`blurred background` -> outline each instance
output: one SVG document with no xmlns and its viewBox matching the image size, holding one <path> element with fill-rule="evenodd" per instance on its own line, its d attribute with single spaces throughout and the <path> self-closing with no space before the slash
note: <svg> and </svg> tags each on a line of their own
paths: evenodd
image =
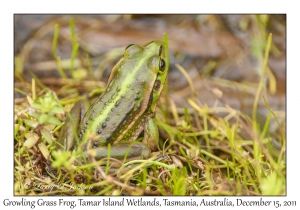
<svg viewBox="0 0 300 210">
<path fill-rule="evenodd" d="M 157 39 L 163 40 L 163 34 L 167 33 L 169 38 L 170 66 L 168 80 L 168 91 L 170 98 L 178 108 L 189 106 L 187 99 L 191 97 L 196 97 L 200 104 L 206 104 L 210 107 L 217 106 L 226 106 L 241 111 L 250 115 L 253 108 L 254 99 L 259 81 L 261 77 L 264 56 L 268 35 L 272 32 L 272 42 L 265 80 L 267 85 L 262 94 L 266 99 L 268 104 L 276 114 L 281 124 L 285 126 L 286 90 L 286 15 L 155 15 L 127 15 L 15 15 L 14 20 L 15 85 L 15 89 L 24 91 L 15 91 L 15 103 L 20 103 L 26 99 L 24 92 L 30 92 L 30 84 L 24 86 L 21 80 L 30 82 L 32 77 L 36 77 L 46 86 L 57 92 L 58 95 L 63 94 L 63 87 L 67 82 L 61 79 L 57 64 L 53 54 L 53 38 L 56 26 L 59 29 L 56 56 L 61 59 L 61 67 L 65 70 L 67 77 L 71 75 L 79 80 L 85 80 L 100 81 L 99 86 L 104 87 L 111 69 L 122 55 L 126 46 L 133 43 L 142 44 Z M 79 47 L 74 64 L 77 74 L 71 74 L 70 59 L 73 50 L 70 23 L 72 17 L 74 21 L 76 38 Z M 258 115 L 263 123 L 269 112 L 262 96 L 258 104 Z M 187 80 L 178 69 L 178 65 L 184 68 L 191 79 L 194 88 L 193 92 Z M 278 128 L 278 123 L 270 124 L 270 130 L 275 132 Z M 79 92 L 85 92 L 84 88 L 79 88 Z"/>
</svg>

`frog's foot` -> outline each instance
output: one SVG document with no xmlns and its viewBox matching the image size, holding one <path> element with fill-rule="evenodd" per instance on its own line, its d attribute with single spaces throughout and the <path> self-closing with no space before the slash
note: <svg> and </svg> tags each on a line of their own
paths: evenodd
<svg viewBox="0 0 300 210">
<path fill-rule="evenodd" d="M 95 148 L 91 149 L 88 151 L 86 151 L 86 157 L 88 154 L 93 154 L 94 158 L 98 160 L 105 158 L 109 156 L 117 159 L 122 160 L 126 159 L 126 161 L 136 159 L 146 159 L 151 156 L 150 155 L 151 152 L 147 145 L 144 144 L 140 142 L 131 142 L 127 143 L 119 143 L 111 146 L 109 151 L 108 146 L 102 146 Z"/>
</svg>

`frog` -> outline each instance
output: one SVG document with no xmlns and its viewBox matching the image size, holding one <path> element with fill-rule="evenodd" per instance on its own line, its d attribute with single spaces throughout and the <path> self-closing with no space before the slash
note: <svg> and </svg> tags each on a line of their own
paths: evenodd
<svg viewBox="0 0 300 210">
<path fill-rule="evenodd" d="M 157 103 L 167 78 L 169 65 L 168 39 L 167 34 L 164 34 L 164 41 L 158 40 L 151 41 L 141 45 L 135 44 L 131 44 L 126 47 L 123 56 L 119 61 L 112 69 L 104 92 L 93 102 L 91 106 L 87 109 L 82 102 L 77 102 L 71 110 L 68 118 L 62 128 L 58 141 L 59 149 L 72 150 L 80 150 L 84 152 L 84 157 L 87 157 L 88 151 L 93 151 L 95 160 L 99 160 L 108 156 L 119 159 L 126 158 L 129 160 L 136 159 L 148 159 L 152 149 L 158 144 L 159 136 L 157 125 L 155 123 L 155 115 Z M 142 142 L 136 141 L 143 130 L 144 134 Z"/>
</svg>

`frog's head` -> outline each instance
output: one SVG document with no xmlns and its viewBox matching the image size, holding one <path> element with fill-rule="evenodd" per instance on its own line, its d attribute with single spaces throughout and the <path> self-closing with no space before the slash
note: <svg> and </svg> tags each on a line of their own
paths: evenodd
<svg viewBox="0 0 300 210">
<path fill-rule="evenodd" d="M 153 59 L 149 59 L 148 64 L 147 64 L 149 69 L 154 69 L 152 70 L 156 72 L 156 78 L 153 84 L 152 91 L 152 103 L 150 109 L 155 112 L 156 102 L 159 98 L 161 92 L 164 86 L 168 74 L 169 64 L 168 40 L 166 33 L 165 36 L 165 40 L 164 41 L 156 40 L 149 43 L 145 45 L 144 46 L 145 49 L 150 48 L 156 50 L 158 53 L 153 56 Z"/>
<path fill-rule="evenodd" d="M 132 44 L 126 47 L 123 57 L 113 69 L 108 80 L 108 89 L 121 87 L 120 95 L 136 98 L 135 99 L 134 103 L 137 109 L 141 108 L 140 113 L 142 113 L 149 108 L 154 112 L 155 111 L 156 103 L 165 83 L 167 77 L 169 65 L 168 42 L 167 35 L 165 35 L 165 41 L 158 40 L 152 41 L 142 45 Z"/>
</svg>

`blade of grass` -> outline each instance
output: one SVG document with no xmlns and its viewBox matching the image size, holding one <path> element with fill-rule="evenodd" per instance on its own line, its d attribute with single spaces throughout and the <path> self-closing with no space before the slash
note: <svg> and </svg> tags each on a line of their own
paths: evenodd
<svg viewBox="0 0 300 210">
<path fill-rule="evenodd" d="M 32 79 L 32 99 L 35 100 L 36 96 L 36 88 L 34 87 L 36 87 L 35 83 L 35 79 L 33 77 Z"/>
<path fill-rule="evenodd" d="M 57 58 L 56 52 L 58 40 L 59 29 L 59 25 L 57 24 L 56 23 L 53 37 L 52 50 L 52 54 L 55 59 Z"/>
<path fill-rule="evenodd" d="M 63 69 L 60 57 L 58 55 L 56 58 L 56 62 L 58 70 L 62 78 L 67 78 L 67 77 Z"/>
<path fill-rule="evenodd" d="M 79 44 L 77 43 L 74 45 L 73 46 L 71 57 L 71 61 L 70 68 L 71 75 L 73 75 L 74 69 L 74 61 L 77 54 L 79 48 Z"/>
<path fill-rule="evenodd" d="M 270 33 L 267 40 L 267 45 L 265 51 L 264 57 L 261 77 L 259 82 L 254 101 L 253 105 L 252 114 L 252 118 L 253 128 L 256 134 L 258 132 L 257 117 L 257 113 L 258 101 L 262 91 L 264 84 L 267 66 L 268 62 L 269 54 L 272 42 L 272 34 Z M 253 148 L 254 152 L 255 166 L 256 174 L 259 180 L 260 182 L 261 180 L 261 164 L 260 164 L 262 156 L 262 153 L 259 140 L 255 136 Z"/>
<path fill-rule="evenodd" d="M 76 42 L 75 27 L 74 20 L 72 17 L 70 20 L 71 39 L 72 45 L 72 49 L 71 60 L 70 69 L 71 75 L 73 75 L 74 69 L 74 61 L 77 54 L 79 48 L 79 44 Z"/>
<path fill-rule="evenodd" d="M 267 44 L 264 57 L 263 66 L 263 70 L 261 76 L 256 93 L 253 105 L 252 115 L 253 125 L 254 123 L 254 127 L 256 130 L 257 119 L 257 115 L 256 117 L 257 111 L 258 101 L 264 84 L 266 71 L 268 62 L 269 54 L 272 42 L 272 34 L 270 33 L 268 37 Z"/>
</svg>

